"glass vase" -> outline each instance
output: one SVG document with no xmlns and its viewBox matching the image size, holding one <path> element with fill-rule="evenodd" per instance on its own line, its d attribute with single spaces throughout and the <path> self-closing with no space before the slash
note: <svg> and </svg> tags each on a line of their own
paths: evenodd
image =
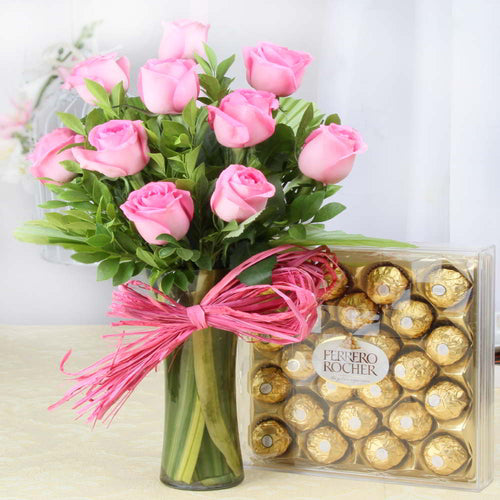
<svg viewBox="0 0 500 500">
<path fill-rule="evenodd" d="M 164 438 L 160 479 L 166 484 L 175 488 L 193 490 L 207 490 L 229 488 L 240 483 L 244 478 L 239 440 L 236 407 L 235 370 L 237 336 L 232 333 L 212 328 L 207 328 L 196 332 L 165 360 L 165 417 Z M 191 290 L 179 297 L 179 302 L 187 306 L 198 304 L 206 293 L 224 275 L 219 271 L 200 271 Z"/>
</svg>

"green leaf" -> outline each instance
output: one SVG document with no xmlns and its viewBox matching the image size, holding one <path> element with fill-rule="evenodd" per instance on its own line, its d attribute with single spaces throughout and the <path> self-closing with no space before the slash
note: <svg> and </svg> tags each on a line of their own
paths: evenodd
<svg viewBox="0 0 500 500">
<path fill-rule="evenodd" d="M 208 75 L 204 74 L 200 74 L 199 77 L 201 85 L 205 91 L 208 97 L 212 98 L 212 101 L 216 101 L 220 98 L 221 88 L 219 81 L 215 77 Z"/>
<path fill-rule="evenodd" d="M 205 43 L 203 44 L 205 51 L 205 53 L 210 64 L 214 71 L 217 67 L 217 58 L 215 53 L 214 50 Z"/>
<path fill-rule="evenodd" d="M 69 149 L 76 147 L 83 147 L 85 146 L 85 142 L 82 142 L 78 143 L 72 143 L 65 146 L 59 150 L 58 149 L 57 154 L 59 154 Z"/>
<path fill-rule="evenodd" d="M 89 201 L 89 199 L 87 195 L 83 192 L 79 191 L 71 191 L 67 190 L 59 194 L 59 196 L 62 200 L 72 202 L 80 202 Z"/>
<path fill-rule="evenodd" d="M 183 248 L 178 248 L 176 249 L 176 253 L 182 260 L 186 260 L 187 261 L 191 259 L 193 255 L 193 251 L 191 249 Z"/>
<path fill-rule="evenodd" d="M 44 203 L 38 205 L 38 207 L 46 209 L 55 209 L 65 207 L 69 204 L 68 203 L 63 201 L 57 200 L 51 200 Z"/>
<path fill-rule="evenodd" d="M 169 294 L 171 289 L 174 282 L 174 273 L 167 273 L 162 279 L 160 283 L 160 288 L 163 293 L 167 295 Z"/>
<path fill-rule="evenodd" d="M 201 66 L 203 70 L 206 74 L 210 75 L 212 74 L 212 70 L 209 63 L 203 58 L 197 54 L 194 54 L 194 57 L 197 62 Z"/>
<path fill-rule="evenodd" d="M 319 191 L 308 194 L 301 195 L 294 199 L 288 208 L 289 220 L 291 222 L 304 221 L 304 222 L 310 219 L 316 215 L 324 199 L 324 191 Z"/>
<path fill-rule="evenodd" d="M 95 253 L 76 253 L 70 256 L 75 261 L 82 263 L 87 264 L 95 263 L 107 258 L 110 254 L 103 252 L 97 252 Z"/>
<path fill-rule="evenodd" d="M 276 264 L 277 260 L 276 256 L 271 256 L 258 262 L 242 272 L 238 275 L 238 279 L 243 283 L 250 286 L 255 285 L 268 284 L 272 284 L 272 272 Z"/>
<path fill-rule="evenodd" d="M 195 130 L 196 125 L 197 111 L 196 103 L 194 99 L 191 99 L 188 104 L 184 108 L 182 115 L 183 119 L 187 125 L 191 133 L 193 134 Z"/>
<path fill-rule="evenodd" d="M 120 246 L 127 252 L 134 254 L 137 248 L 137 244 L 135 240 L 127 234 L 123 232 L 118 230 L 114 230 L 114 235 L 115 239 Z"/>
<path fill-rule="evenodd" d="M 311 102 L 306 109 L 303 114 L 296 133 L 298 145 L 302 143 L 306 137 L 308 128 L 314 116 L 314 107 Z"/>
<path fill-rule="evenodd" d="M 122 81 L 119 82 L 119 83 L 114 86 L 111 92 L 111 102 L 113 106 L 118 106 L 122 104 L 124 100 L 125 94 Z"/>
<path fill-rule="evenodd" d="M 314 217 L 313 222 L 320 222 L 327 221 L 332 219 L 338 215 L 346 209 L 346 206 L 340 203 L 332 202 L 320 208 L 316 216 Z"/>
<path fill-rule="evenodd" d="M 186 291 L 187 290 L 189 285 L 189 281 L 187 277 L 182 270 L 176 270 L 174 274 L 174 284 L 179 288 L 184 291 Z"/>
<path fill-rule="evenodd" d="M 325 125 L 329 125 L 332 123 L 334 123 L 338 125 L 341 125 L 341 120 L 338 114 L 335 113 L 328 116 L 325 120 Z"/>
<path fill-rule="evenodd" d="M 87 239 L 87 243 L 91 246 L 96 247 L 103 247 L 111 243 L 112 239 L 109 235 L 105 234 L 97 234 Z"/>
<path fill-rule="evenodd" d="M 291 238 L 298 239 L 302 239 L 306 237 L 306 230 L 303 224 L 296 224 L 289 227 L 288 234 L 289 234 Z"/>
<path fill-rule="evenodd" d="M 87 134 L 96 126 L 105 123 L 107 120 L 102 110 L 98 108 L 92 110 L 86 115 L 85 120 L 85 126 Z"/>
<path fill-rule="evenodd" d="M 227 72 L 234 62 L 235 60 L 235 56 L 233 53 L 233 55 L 224 60 L 217 66 L 216 75 L 217 79 L 220 80 L 224 77 Z"/>
<path fill-rule="evenodd" d="M 341 185 L 328 185 L 326 188 L 325 199 L 330 197 L 337 193 L 342 187 Z"/>
<path fill-rule="evenodd" d="M 56 112 L 58 117 L 64 125 L 80 135 L 86 135 L 85 128 L 80 120 L 75 115 L 61 112 Z"/>
<path fill-rule="evenodd" d="M 280 98 L 280 107 L 275 119 L 276 119 L 276 123 L 283 123 L 290 126 L 296 133 L 304 113 L 311 103 L 302 99 L 298 99 L 291 97 L 286 97 L 284 98 Z M 316 127 L 320 125 L 323 116 L 313 104 L 314 115 L 312 120 L 309 125 L 311 127 Z"/>
<path fill-rule="evenodd" d="M 84 78 L 86 87 L 92 95 L 96 98 L 97 104 L 104 108 L 109 109 L 111 107 L 110 103 L 109 96 L 105 88 L 98 83 L 90 79 Z"/>
<path fill-rule="evenodd" d="M 135 266 L 134 262 L 128 261 L 130 262 L 122 262 L 120 263 L 117 271 L 113 277 L 113 286 L 117 286 L 130 280 L 134 274 Z"/>
<path fill-rule="evenodd" d="M 118 258 L 113 257 L 105 260 L 100 263 L 97 268 L 97 281 L 107 280 L 114 276 L 118 270 L 120 260 L 119 256 Z"/>
<path fill-rule="evenodd" d="M 136 256 L 141 260 L 153 268 L 159 268 L 158 264 L 156 262 L 152 253 L 147 251 L 140 247 L 139 246 L 136 250 Z"/>
<path fill-rule="evenodd" d="M 160 235 L 156 237 L 156 239 L 164 241 L 166 241 L 170 244 L 176 247 L 180 247 L 179 243 L 172 235 L 168 234 L 160 234 Z"/>
<path fill-rule="evenodd" d="M 70 160 L 64 160 L 60 162 L 59 163 L 68 171 L 74 173 L 82 173 L 82 170 L 78 162 Z M 88 199 L 89 198 L 85 198 L 85 200 L 73 200 L 76 201 L 84 201 Z"/>
<path fill-rule="evenodd" d="M 21 241 L 38 244 L 61 244 L 66 243 L 70 244 L 75 243 L 84 242 L 85 238 L 78 236 L 68 234 L 56 228 L 50 227 L 45 227 L 42 225 L 43 221 L 31 221 L 17 228 L 14 232 L 14 237 Z"/>
<path fill-rule="evenodd" d="M 162 258 L 167 258 L 169 257 L 176 252 L 177 248 L 170 245 L 171 246 L 166 246 L 160 249 L 158 253 L 159 257 Z"/>
</svg>

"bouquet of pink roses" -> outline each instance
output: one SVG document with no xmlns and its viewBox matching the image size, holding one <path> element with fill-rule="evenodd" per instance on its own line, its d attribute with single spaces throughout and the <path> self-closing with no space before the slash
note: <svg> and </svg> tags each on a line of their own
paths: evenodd
<svg viewBox="0 0 500 500">
<path fill-rule="evenodd" d="M 322 115 L 313 104 L 292 97 L 313 57 L 265 42 L 243 50 L 249 88 L 231 90 L 232 79 L 226 76 L 236 56 L 219 61 L 206 42 L 208 25 L 184 21 L 166 24 L 158 58 L 146 61 L 138 73 L 138 97 L 127 96 L 130 77 L 128 58 L 111 54 L 94 57 L 78 64 L 65 77 L 65 87 L 73 89 L 94 108 L 83 118 L 59 112 L 63 126 L 41 138 L 31 155 L 32 171 L 58 198 L 43 205 L 47 210 L 44 219 L 26 223 L 15 232 L 18 239 L 32 243 L 60 245 L 75 252 L 71 257 L 81 263 L 97 263 L 97 280 L 111 279 L 118 286 L 146 269 L 158 300 L 153 303 L 127 285 L 116 294 L 113 313 L 136 320 L 122 323 L 157 327 L 153 334 L 144 337 L 75 376 L 79 383 L 64 401 L 77 394 L 87 394 L 77 405 L 82 413 L 94 407 L 93 419 L 101 418 L 113 403 L 120 404 L 148 371 L 164 358 L 167 364 L 166 415 L 162 479 L 172 485 L 197 489 L 225 487 L 240 482 L 242 473 L 235 414 L 234 379 L 235 335 L 282 343 L 298 341 L 311 330 L 317 302 L 335 279 L 335 259 L 325 250 L 297 250 L 290 246 L 345 245 L 402 246 L 397 242 L 326 230 L 322 224 L 346 209 L 338 202 L 327 202 L 351 170 L 356 156 L 367 149 L 358 131 L 341 124 L 338 114 Z"/>
</svg>

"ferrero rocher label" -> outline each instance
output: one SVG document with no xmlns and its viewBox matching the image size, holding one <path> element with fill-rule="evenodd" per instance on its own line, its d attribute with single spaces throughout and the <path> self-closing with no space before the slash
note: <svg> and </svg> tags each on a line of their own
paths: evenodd
<svg viewBox="0 0 500 500">
<path fill-rule="evenodd" d="M 317 345 L 313 353 L 312 362 L 316 373 L 323 378 L 339 384 L 351 387 L 359 387 L 375 383 L 384 378 L 389 371 L 389 361 L 383 350 L 372 344 L 360 340 L 353 336 L 341 336 L 334 338 L 328 339 Z"/>
<path fill-rule="evenodd" d="M 425 387 L 437 373 L 437 368 L 434 362 L 427 357 L 423 352 L 417 350 L 401 355 L 396 361 L 394 365 L 394 376 L 397 382 L 406 389 L 413 390 L 419 390 Z"/>
<path fill-rule="evenodd" d="M 407 453 L 407 449 L 403 442 L 390 432 L 388 431 L 383 431 L 368 437 L 365 441 L 363 447 L 364 454 L 369 463 L 375 468 L 381 470 L 386 470 L 398 466 Z"/>
<path fill-rule="evenodd" d="M 459 417 L 469 403 L 469 398 L 465 390 L 458 384 L 448 380 L 444 380 L 435 384 L 429 388 L 425 396 L 425 405 L 428 412 L 439 420 L 450 420 Z"/>
<path fill-rule="evenodd" d="M 453 364 L 463 358 L 470 346 L 470 342 L 466 335 L 459 329 L 453 326 L 441 326 L 433 330 L 426 339 L 425 345 L 425 349 L 430 358 L 441 366 L 447 366 Z"/>
<path fill-rule="evenodd" d="M 461 273 L 453 269 L 441 268 L 430 273 L 427 277 L 425 285 L 425 292 L 428 299 L 436 306 L 442 308 L 449 308 L 459 303 L 464 297 L 470 288 L 470 283 Z"/>
<path fill-rule="evenodd" d="M 425 446 L 423 452 L 423 456 L 426 464 L 429 469 L 439 475 L 449 475 L 456 471 L 465 464 L 469 456 L 467 451 L 460 441 L 448 434 L 442 434 L 431 439 Z"/>
<path fill-rule="evenodd" d="M 408 280 L 401 271 L 401 270 L 394 266 L 379 266 L 374 269 L 368 274 L 367 281 L 367 294 L 372 301 L 378 304 L 390 304 L 400 299 L 408 285 Z"/>
<path fill-rule="evenodd" d="M 315 428 L 324 419 L 324 411 L 322 407 L 314 397 L 308 394 L 299 393 L 291 397 L 286 403 L 284 407 L 284 418 L 287 423 L 297 430 L 304 431 Z"/>
<path fill-rule="evenodd" d="M 378 417 L 377 412 L 361 401 L 350 401 L 342 405 L 338 411 L 336 418 L 337 426 L 343 434 L 354 439 L 359 439 L 364 437 L 371 433 L 376 427 L 378 424 Z"/>
<path fill-rule="evenodd" d="M 284 425 L 278 421 L 273 419 L 268 419 L 256 425 L 252 432 L 251 441 L 252 439 L 252 449 L 258 454 L 270 458 L 281 455 L 286 452 L 292 441 L 292 439 L 288 431 Z"/>
<path fill-rule="evenodd" d="M 293 344 L 286 347 L 283 351 L 281 359 L 281 367 L 286 375 L 293 379 L 301 380 L 306 379 L 314 375 L 315 371 L 312 362 L 313 349 L 306 344 Z"/>
<path fill-rule="evenodd" d="M 346 328 L 350 330 L 356 330 L 367 324 L 372 323 L 378 319 L 378 313 L 377 306 L 369 299 L 365 293 L 360 292 L 346 295 L 339 300 L 336 307 L 336 313 L 338 321 Z"/>
<path fill-rule="evenodd" d="M 306 440 L 306 447 L 308 454 L 311 458 L 314 461 L 321 464 L 329 464 L 340 460 L 346 453 L 348 446 L 348 442 L 337 429 L 330 425 L 326 425 L 317 428 L 309 433 Z"/>
<path fill-rule="evenodd" d="M 252 381 L 252 394 L 254 398 L 260 401 L 268 403 L 276 403 L 285 399 L 291 391 L 291 381 L 285 376 L 280 368 L 272 366 L 260 368 L 255 374 Z"/>
<path fill-rule="evenodd" d="M 433 422 L 432 418 L 427 412 L 421 403 L 417 401 L 409 401 L 398 404 L 391 413 L 389 419 L 389 426 L 392 432 L 399 438 L 409 441 L 413 441 L 420 440 L 427 436 L 432 428 Z"/>
<path fill-rule="evenodd" d="M 392 326 L 397 333 L 404 337 L 411 338 L 417 338 L 422 336 L 430 327 L 433 321 L 433 315 L 432 310 L 429 305 L 424 302 L 415 300 L 405 300 L 396 305 L 391 318 Z"/>
</svg>

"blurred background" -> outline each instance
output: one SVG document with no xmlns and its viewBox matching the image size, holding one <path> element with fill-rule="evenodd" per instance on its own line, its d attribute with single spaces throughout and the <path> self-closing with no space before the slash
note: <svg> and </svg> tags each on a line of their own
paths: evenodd
<svg viewBox="0 0 500 500">
<path fill-rule="evenodd" d="M 360 130 L 370 150 L 358 158 L 352 174 L 345 181 L 336 199 L 349 207 L 329 226 L 354 233 L 419 242 L 448 243 L 462 247 L 500 246 L 500 107 L 498 101 L 500 85 L 500 3 L 496 0 L 354 0 L 251 0 L 199 0 L 193 1 L 145 0 L 141 3 L 124 0 L 85 0 L 57 0 L 42 2 L 31 0 L 0 0 L 0 114 L 8 112 L 11 100 L 23 83 L 39 76 L 42 54 L 49 45 L 76 40 L 83 25 L 102 19 L 93 42 L 101 52 L 114 51 L 131 58 L 133 76 L 146 59 L 156 56 L 162 33 L 161 21 L 189 18 L 211 23 L 209 42 L 221 60 L 236 52 L 234 88 L 246 87 L 241 47 L 267 41 L 312 53 L 314 61 L 307 71 L 297 96 L 317 102 L 324 113 L 339 113 L 344 123 Z M 110 299 L 111 283 L 95 281 L 95 267 L 54 264 L 41 258 L 41 248 L 13 240 L 12 231 L 21 221 L 36 217 L 34 184 L 0 182 L 0 259 L 3 279 L 0 291 L 0 324 L 95 324 L 109 322 L 105 315 Z M 135 76 L 130 91 L 135 92 Z"/>
</svg>

